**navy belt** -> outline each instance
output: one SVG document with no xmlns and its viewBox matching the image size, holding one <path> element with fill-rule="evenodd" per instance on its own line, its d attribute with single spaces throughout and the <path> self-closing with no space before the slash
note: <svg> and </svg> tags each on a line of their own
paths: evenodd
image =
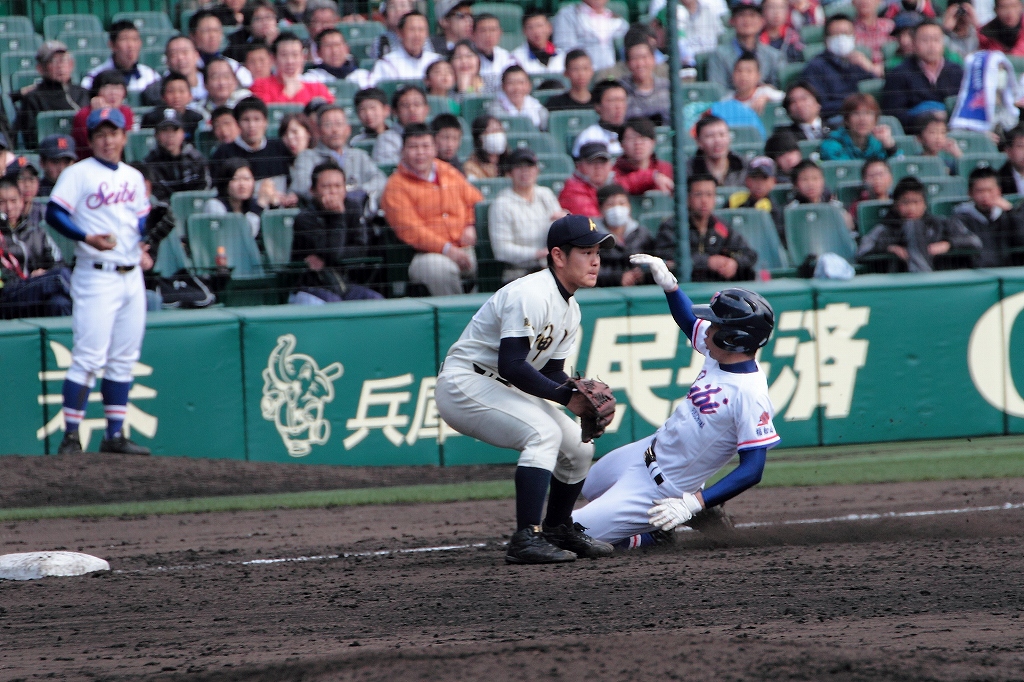
<svg viewBox="0 0 1024 682">
<path fill-rule="evenodd" d="M 654 444 L 653 441 L 644 454 L 644 458 L 645 464 L 650 471 L 651 465 L 657 462 L 656 454 L 654 450 Z M 656 484 L 660 486 L 664 483 L 664 477 L 659 471 L 652 477 Z"/>
<path fill-rule="evenodd" d="M 500 383 L 507 386 L 511 386 L 509 381 L 496 374 L 485 369 L 474 363 L 473 365 L 474 371 L 478 374 L 494 379 Z"/>
</svg>

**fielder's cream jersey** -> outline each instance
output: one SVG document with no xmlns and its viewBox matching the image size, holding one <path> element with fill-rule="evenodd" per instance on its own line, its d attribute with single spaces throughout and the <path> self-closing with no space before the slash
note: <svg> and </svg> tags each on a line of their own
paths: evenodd
<svg viewBox="0 0 1024 682">
<path fill-rule="evenodd" d="M 780 440 L 772 421 L 774 411 L 768 395 L 767 379 L 759 367 L 754 372 L 737 373 L 723 370 L 717 361 L 708 355 L 705 337 L 710 321 L 698 320 L 692 331 L 690 340 L 695 350 L 706 356 L 705 363 L 687 395 L 656 434 L 655 450 L 658 464 L 663 474 L 682 491 L 695 492 L 716 472 L 729 462 L 738 450 L 775 446 Z"/>
<path fill-rule="evenodd" d="M 118 163 L 116 171 L 91 157 L 69 167 L 62 172 L 50 195 L 50 199 L 69 212 L 75 224 L 87 235 L 112 233 L 118 242 L 113 250 L 99 251 L 81 241 L 77 242 L 75 254 L 78 259 L 109 262 L 119 265 L 137 265 L 141 258 L 139 220 L 149 213 L 150 206 L 143 176 L 139 171 L 125 163 Z"/>
<path fill-rule="evenodd" d="M 499 347 L 502 338 L 529 337 L 531 348 L 526 360 L 537 369 L 542 369 L 550 359 L 566 359 L 572 349 L 581 319 L 580 307 L 574 297 L 563 299 L 553 273 L 547 269 L 520 278 L 501 288 L 478 310 L 456 343 L 449 349 L 445 363 L 471 368 L 473 363 L 497 375 Z"/>
</svg>

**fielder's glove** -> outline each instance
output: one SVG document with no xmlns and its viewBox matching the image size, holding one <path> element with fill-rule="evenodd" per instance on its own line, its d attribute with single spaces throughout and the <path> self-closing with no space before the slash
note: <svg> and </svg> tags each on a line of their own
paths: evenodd
<svg viewBox="0 0 1024 682">
<path fill-rule="evenodd" d="M 630 263 L 636 266 L 648 266 L 651 273 L 656 283 L 663 288 L 664 292 L 670 292 L 675 291 L 678 287 L 677 279 L 668 268 L 664 260 L 658 257 L 645 254 L 635 254 L 630 257 Z"/>
<path fill-rule="evenodd" d="M 614 416 L 616 400 L 609 386 L 603 382 L 578 377 L 568 379 L 567 384 L 573 388 L 574 393 L 568 406 L 576 414 L 581 417 L 582 434 L 581 439 L 584 443 L 589 442 L 603 435 L 605 429 L 611 422 Z"/>
<path fill-rule="evenodd" d="M 696 496 L 685 492 L 681 498 L 666 498 L 654 500 L 655 505 L 647 511 L 651 519 L 651 524 L 662 530 L 670 531 L 692 519 L 694 515 L 704 509 Z"/>
</svg>

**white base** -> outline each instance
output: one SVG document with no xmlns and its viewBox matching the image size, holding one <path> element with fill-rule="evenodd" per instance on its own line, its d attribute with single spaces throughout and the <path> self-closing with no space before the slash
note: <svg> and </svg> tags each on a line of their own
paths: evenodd
<svg viewBox="0 0 1024 682">
<path fill-rule="evenodd" d="M 53 576 L 78 576 L 93 572 L 110 570 L 109 562 L 94 556 L 82 553 L 63 551 L 44 551 L 38 552 L 19 553 L 0 555 L 0 579 L 17 580 L 30 580 Z"/>
</svg>

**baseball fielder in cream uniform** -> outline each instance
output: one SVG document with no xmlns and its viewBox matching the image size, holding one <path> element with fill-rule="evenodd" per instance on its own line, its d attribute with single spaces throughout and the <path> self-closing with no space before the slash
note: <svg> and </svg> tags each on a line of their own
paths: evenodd
<svg viewBox="0 0 1024 682">
<path fill-rule="evenodd" d="M 146 455 L 151 451 L 128 440 L 123 431 L 134 363 L 139 359 L 145 325 L 146 301 L 142 270 L 153 262 L 140 244 L 150 206 L 142 173 L 120 161 L 126 141 L 125 119 L 119 110 L 112 108 L 93 109 L 85 123 L 94 155 L 63 170 L 51 194 L 46 213 L 47 223 L 76 242 L 76 263 L 70 284 L 73 303 L 73 338 L 72 361 L 63 386 L 65 436 L 59 448 L 59 455 L 83 452 L 77 429 L 85 414 L 89 393 L 99 373 L 103 372 L 101 391 L 107 423 L 106 434 L 100 445 L 100 452 Z"/>
<path fill-rule="evenodd" d="M 479 310 L 444 359 L 434 392 L 439 415 L 457 431 L 498 447 L 520 451 L 515 477 L 517 528 L 508 545 L 506 562 L 521 564 L 553 563 L 612 554 L 613 546 L 589 538 L 582 526 L 573 523 L 572 512 L 594 456 L 594 444 L 581 442 L 581 426 L 563 411 L 563 405 L 576 414 L 583 414 L 582 396 L 566 385 L 565 360 L 572 350 L 581 318 L 580 308 L 573 295 L 578 289 L 595 286 L 600 264 L 600 249 L 615 243 L 612 236 L 599 230 L 588 217 L 569 215 L 552 222 L 547 238 L 549 268 L 517 279 L 496 292 Z M 542 524 L 544 499 L 550 488 L 547 512 Z"/>
</svg>

